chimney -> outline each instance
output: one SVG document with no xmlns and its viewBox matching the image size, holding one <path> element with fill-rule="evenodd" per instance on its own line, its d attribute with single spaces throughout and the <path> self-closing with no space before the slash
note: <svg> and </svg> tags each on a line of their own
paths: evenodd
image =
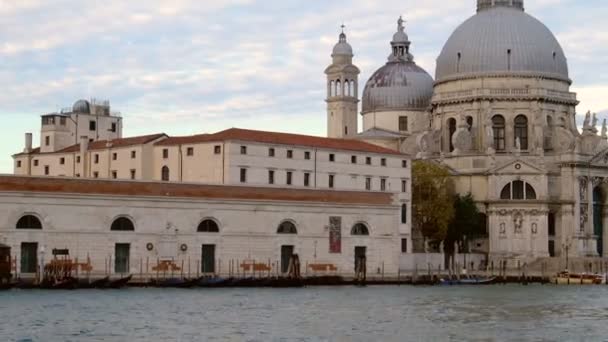
<svg viewBox="0 0 608 342">
<path fill-rule="evenodd" d="M 80 141 L 80 153 L 84 156 L 87 152 L 89 148 L 89 140 L 88 136 L 81 136 Z"/>
<path fill-rule="evenodd" d="M 32 145 L 33 137 L 32 133 L 26 133 L 25 136 L 25 147 L 24 151 L 25 153 L 29 153 L 33 151 Z"/>
</svg>

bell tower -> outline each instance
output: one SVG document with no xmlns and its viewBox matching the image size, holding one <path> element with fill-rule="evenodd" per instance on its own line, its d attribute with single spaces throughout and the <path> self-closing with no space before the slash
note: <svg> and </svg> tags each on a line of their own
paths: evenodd
<svg viewBox="0 0 608 342">
<path fill-rule="evenodd" d="M 353 63 L 353 51 L 344 32 L 344 25 L 342 25 L 342 33 L 340 34 L 338 43 L 334 46 L 332 54 L 332 63 L 325 71 L 327 78 L 327 115 L 328 121 L 327 132 L 327 136 L 331 138 L 352 138 L 357 135 L 358 131 L 358 76 L 361 72 Z"/>
</svg>

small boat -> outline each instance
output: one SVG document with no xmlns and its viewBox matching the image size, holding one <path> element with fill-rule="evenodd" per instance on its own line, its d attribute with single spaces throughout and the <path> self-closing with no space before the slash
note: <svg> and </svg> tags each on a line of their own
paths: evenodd
<svg viewBox="0 0 608 342">
<path fill-rule="evenodd" d="M 70 277 L 67 277 L 59 280 L 53 279 L 46 279 L 41 282 L 40 288 L 44 289 L 63 290 L 73 290 L 78 288 L 78 279 Z"/>
<path fill-rule="evenodd" d="M 472 278 L 450 279 L 440 279 L 439 282 L 440 285 L 489 285 L 494 283 L 497 277 L 470 277 Z"/>
<path fill-rule="evenodd" d="M 203 277 L 198 280 L 198 286 L 203 287 L 222 287 L 226 286 L 231 283 L 232 279 L 231 278 L 211 277 Z"/>
<path fill-rule="evenodd" d="M 89 286 L 91 288 L 95 288 L 99 289 L 101 288 L 105 288 L 109 285 L 110 281 L 110 277 L 108 276 L 100 279 L 98 279 L 90 283 Z"/>
<path fill-rule="evenodd" d="M 189 288 L 193 287 L 198 284 L 200 280 L 197 278 L 193 279 L 179 278 L 167 278 L 169 279 L 159 280 L 153 281 L 154 286 L 165 288 Z"/>
<path fill-rule="evenodd" d="M 129 276 L 111 281 L 107 284 L 107 288 L 116 289 L 124 287 L 128 284 L 131 280 L 133 276 L 131 275 L 129 275 Z"/>
<path fill-rule="evenodd" d="M 604 284 L 606 280 L 605 275 L 595 274 L 591 274 L 581 273 L 583 274 L 576 273 L 572 273 L 565 271 L 560 273 L 554 278 L 552 282 L 559 285 L 597 285 Z"/>
</svg>

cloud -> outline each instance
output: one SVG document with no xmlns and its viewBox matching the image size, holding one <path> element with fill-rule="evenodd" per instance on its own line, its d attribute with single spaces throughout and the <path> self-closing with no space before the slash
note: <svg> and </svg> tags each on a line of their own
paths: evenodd
<svg viewBox="0 0 608 342">
<path fill-rule="evenodd" d="M 21 0 L 17 1 L 0 1 L 0 20 L 4 23 L 0 35 L 0 117 L 14 116 L 19 128 L 4 129 L 0 152 L 3 157 L 21 149 L 22 133 L 39 130 L 39 115 L 69 106 L 79 98 L 97 97 L 110 99 L 114 109 L 121 111 L 125 119 L 125 132 L 130 135 L 161 131 L 175 135 L 237 126 L 316 134 L 325 134 L 325 68 L 331 61 L 331 49 L 337 40 L 340 24 L 345 23 L 349 41 L 355 50 L 355 63 L 361 68 L 360 91 L 371 74 L 385 63 L 390 50 L 389 42 L 396 28 L 396 19 L 403 14 L 417 63 L 434 76 L 435 60 L 443 44 L 458 25 L 475 12 L 475 0 L 428 0 L 424 2 L 412 0 L 338 0 L 334 1 L 220 0 L 202 2 L 198 0 L 117 0 L 95 1 L 60 0 L 47 1 Z M 538 17 L 555 31 L 569 58 L 571 76 L 581 101 L 580 113 L 589 109 L 599 111 L 608 108 L 603 99 L 608 86 L 608 65 L 603 62 L 608 51 L 604 23 L 608 8 L 604 1 L 537 0 L 527 2 L 528 12 Z M 10 159 L 1 159 L 0 170 L 11 171 Z"/>
</svg>

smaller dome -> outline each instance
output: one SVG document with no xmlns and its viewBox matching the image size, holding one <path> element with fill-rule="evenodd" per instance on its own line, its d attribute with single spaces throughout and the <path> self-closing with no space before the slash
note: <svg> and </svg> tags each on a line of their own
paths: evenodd
<svg viewBox="0 0 608 342">
<path fill-rule="evenodd" d="M 73 105 L 73 109 L 72 109 L 74 113 L 90 114 L 90 103 L 86 100 L 81 100 L 83 99 L 79 100 Z"/>
<path fill-rule="evenodd" d="M 340 55 L 353 56 L 353 50 L 351 46 L 347 41 L 345 33 L 341 33 L 339 38 L 339 42 L 335 45 L 333 49 L 332 56 Z"/>
</svg>

